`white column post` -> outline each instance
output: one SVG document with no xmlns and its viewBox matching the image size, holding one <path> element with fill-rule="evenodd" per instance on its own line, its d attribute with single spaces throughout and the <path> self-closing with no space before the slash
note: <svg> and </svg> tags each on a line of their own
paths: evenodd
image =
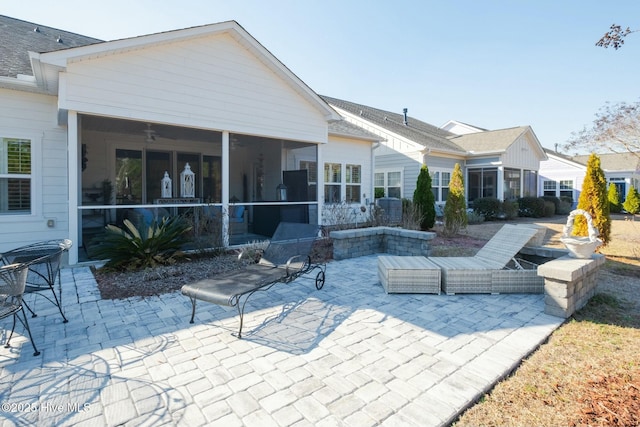
<svg viewBox="0 0 640 427">
<path fill-rule="evenodd" d="M 67 138 L 68 162 L 68 213 L 69 237 L 74 244 L 69 251 L 69 264 L 73 265 L 78 263 L 78 249 L 80 245 L 80 228 L 78 204 L 79 202 L 79 195 L 81 192 L 79 166 L 79 147 L 78 124 L 78 116 L 76 111 L 68 111 Z"/>
<path fill-rule="evenodd" d="M 230 172 L 229 160 L 230 151 L 229 146 L 230 136 L 228 131 L 223 131 L 222 136 L 222 198 L 222 228 L 223 244 L 225 247 L 229 245 L 229 196 L 230 192 L 229 188 L 230 186 L 229 178 Z"/>
<path fill-rule="evenodd" d="M 324 205 L 324 174 L 323 151 L 323 144 L 317 144 L 317 181 L 316 186 L 317 188 L 316 193 L 317 201 L 317 224 L 322 225 L 322 213 Z"/>
</svg>

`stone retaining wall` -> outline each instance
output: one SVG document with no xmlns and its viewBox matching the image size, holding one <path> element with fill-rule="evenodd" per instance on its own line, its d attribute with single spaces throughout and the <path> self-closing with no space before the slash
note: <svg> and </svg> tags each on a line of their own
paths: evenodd
<svg viewBox="0 0 640 427">
<path fill-rule="evenodd" d="M 389 227 L 370 227 L 366 228 L 334 231 L 329 234 L 333 241 L 333 258 L 339 260 L 380 253 L 405 256 L 429 256 L 431 248 L 430 241 L 436 237 L 436 233 Z"/>
<path fill-rule="evenodd" d="M 559 317 L 568 318 L 575 312 L 583 307 L 595 294 L 597 283 L 597 273 L 605 261 L 604 255 L 594 254 L 590 259 L 578 259 L 565 256 L 538 266 L 538 275 L 544 277 L 545 301 L 545 313 Z"/>
</svg>

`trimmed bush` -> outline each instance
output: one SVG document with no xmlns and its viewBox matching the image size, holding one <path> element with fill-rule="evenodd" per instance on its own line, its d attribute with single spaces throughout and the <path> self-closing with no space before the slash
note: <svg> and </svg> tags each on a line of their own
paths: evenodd
<svg viewBox="0 0 640 427">
<path fill-rule="evenodd" d="M 504 214 L 504 218 L 508 220 L 510 220 L 514 219 L 518 217 L 518 203 L 515 201 L 506 201 L 502 203 L 502 211 Z"/>
<path fill-rule="evenodd" d="M 501 215 L 502 211 L 502 202 L 496 198 L 487 197 L 483 198 L 479 198 L 473 201 L 473 211 L 483 216 L 486 221 L 490 221 L 498 219 Z"/>
<path fill-rule="evenodd" d="M 541 196 L 541 197 L 544 201 L 553 203 L 555 208 L 555 212 L 558 212 L 560 209 L 560 205 L 561 201 L 558 197 L 552 196 Z"/>
<path fill-rule="evenodd" d="M 544 201 L 544 216 L 547 217 L 551 217 L 555 215 L 556 209 L 555 204 L 552 202 L 548 201 Z"/>
<path fill-rule="evenodd" d="M 629 213 L 634 214 L 640 213 L 640 196 L 637 190 L 631 185 L 626 196 L 626 199 L 622 206 L 623 206 L 625 210 Z"/>
<path fill-rule="evenodd" d="M 620 200 L 620 196 L 618 192 L 617 187 L 614 183 L 610 183 L 608 191 L 608 197 L 610 212 L 613 213 L 621 213 L 622 207 Z"/>
<path fill-rule="evenodd" d="M 586 211 L 591 215 L 594 227 L 600 232 L 599 238 L 603 241 L 603 246 L 606 246 L 610 240 L 611 223 L 609 207 L 609 202 L 607 196 L 607 188 L 605 176 L 601 166 L 600 158 L 595 154 L 591 154 L 588 160 L 586 174 L 583 183 L 577 207 Z M 574 223 L 573 234 L 577 236 L 588 236 L 588 228 L 586 220 L 583 216 L 576 216 Z"/>
<path fill-rule="evenodd" d="M 527 217 L 540 218 L 545 215 L 545 202 L 542 198 L 536 197 L 524 197 L 519 199 L 518 200 L 519 210 L 518 212 L 520 217 Z"/>
<path fill-rule="evenodd" d="M 432 182 L 428 168 L 426 165 L 422 165 L 417 181 L 416 188 L 413 197 L 413 202 L 422 215 L 420 225 L 422 230 L 431 230 L 435 224 L 435 197 L 432 191 Z"/>
<path fill-rule="evenodd" d="M 460 229 L 464 229 L 468 223 L 464 191 L 464 187 L 462 171 L 459 164 L 456 162 L 449 185 L 449 191 L 446 203 L 444 209 L 444 234 L 450 236 L 457 234 Z"/>
</svg>

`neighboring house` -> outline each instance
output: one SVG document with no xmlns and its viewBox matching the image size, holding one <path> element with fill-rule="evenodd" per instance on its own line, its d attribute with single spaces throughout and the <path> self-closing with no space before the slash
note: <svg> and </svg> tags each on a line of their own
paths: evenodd
<svg viewBox="0 0 640 427">
<path fill-rule="evenodd" d="M 575 207 L 578 200 L 586 172 L 586 166 L 590 155 L 579 155 L 571 157 L 549 149 L 545 149 L 549 159 L 540 164 L 541 195 L 566 196 L 572 198 Z M 640 160 L 638 156 L 631 153 L 605 153 L 598 154 L 607 184 L 613 183 L 616 187 L 623 203 L 631 186 L 637 189 L 640 184 Z"/>
<path fill-rule="evenodd" d="M 640 153 L 604 153 L 598 155 L 601 162 L 601 166 L 608 184 L 612 183 L 616 186 L 622 202 L 626 201 L 626 196 L 631 186 L 640 191 Z M 588 161 L 589 155 L 579 155 L 573 157 L 576 161 L 586 165 Z"/>
<path fill-rule="evenodd" d="M 525 196 L 536 196 L 538 192 L 538 170 L 540 162 L 548 157 L 530 126 L 526 126 L 491 131 L 451 120 L 440 128 L 408 116 L 406 109 L 400 114 L 374 108 L 339 99 L 323 96 L 326 101 L 348 121 L 384 138 L 379 148 L 375 149 L 375 189 L 386 196 L 412 199 L 421 165 L 426 164 L 432 176 L 432 186 L 437 203 L 441 205 L 446 202 L 451 174 L 456 163 L 460 163 L 465 175 L 465 190 L 469 204 L 479 197 L 494 197 L 504 201 Z"/>
<path fill-rule="evenodd" d="M 548 159 L 540 163 L 539 178 L 540 178 L 539 191 L 539 196 L 548 196 L 563 197 L 571 199 L 574 209 L 578 200 L 586 172 L 586 168 L 585 164 L 575 161 L 570 157 L 545 148 Z"/>
<path fill-rule="evenodd" d="M 246 242 L 258 236 L 268 236 L 279 220 L 322 222 L 325 202 L 347 201 L 357 207 L 372 198 L 372 148 L 382 138 L 348 124 L 340 124 L 341 117 L 320 97 L 234 21 L 106 42 L 0 15 L 1 56 L 0 61 L 0 251 L 35 241 L 70 237 L 74 242 L 68 261 L 75 265 L 93 231 L 130 217 L 145 220 L 161 211 L 183 212 L 196 206 L 212 217 L 223 211 L 221 230 L 225 244 Z M 282 183 L 287 185 L 288 200 L 280 200 Z M 244 233 L 234 237 L 234 229 Z"/>
</svg>

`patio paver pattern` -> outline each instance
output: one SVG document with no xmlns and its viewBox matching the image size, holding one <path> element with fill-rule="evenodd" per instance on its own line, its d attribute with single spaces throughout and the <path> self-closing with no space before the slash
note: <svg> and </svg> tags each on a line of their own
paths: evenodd
<svg viewBox="0 0 640 427">
<path fill-rule="evenodd" d="M 178 292 L 153 297 L 103 301 L 88 266 L 62 270 L 64 308 L 70 323 L 63 324 L 54 306 L 41 299 L 36 302 L 39 316 L 29 321 L 41 355 L 35 358 L 25 336 L 14 336 L 11 350 L 0 346 L 0 425 L 77 426 L 115 425 L 262 426 L 445 426 L 520 362 L 562 324 L 563 319 L 544 314 L 544 295 L 438 295 L 386 294 L 377 278 L 376 255 L 328 263 L 324 289 L 316 291 L 312 280 L 303 278 L 255 295 L 248 304 L 242 341 L 230 334 L 238 329 L 237 310 L 210 304 L 198 304 L 195 324 L 189 324 L 190 301 Z M 6 319 L 1 337 L 3 343 L 11 321 Z M 24 333 L 20 325 L 15 332 Z"/>
</svg>

